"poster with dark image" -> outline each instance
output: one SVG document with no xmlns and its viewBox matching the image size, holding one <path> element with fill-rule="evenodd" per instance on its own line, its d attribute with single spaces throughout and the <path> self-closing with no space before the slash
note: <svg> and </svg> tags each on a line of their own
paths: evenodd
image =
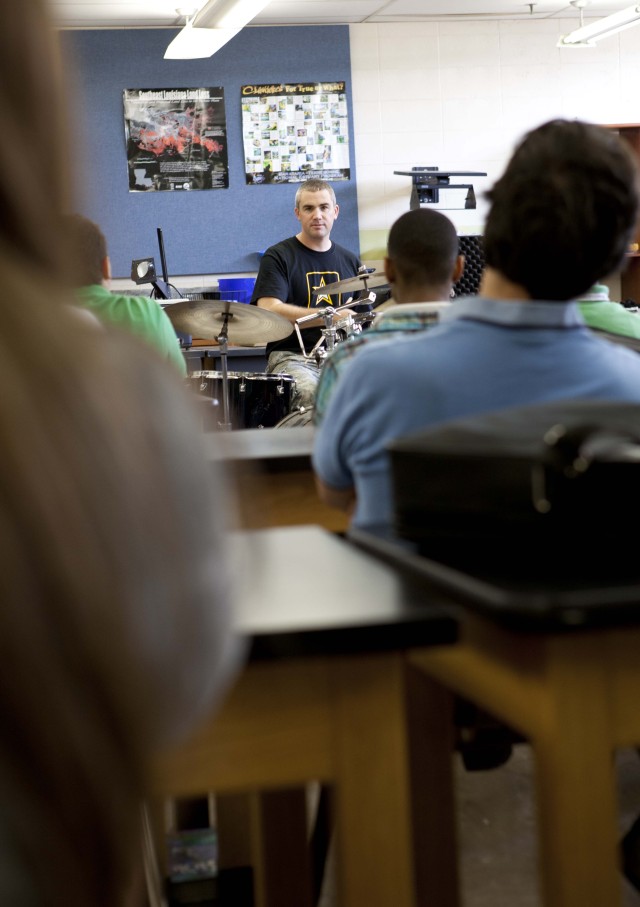
<svg viewBox="0 0 640 907">
<path fill-rule="evenodd" d="M 124 118 L 129 192 L 166 191 L 187 191 L 229 188 L 227 136 L 223 87 L 205 88 L 143 89 L 124 89 L 123 94 Z"/>
</svg>

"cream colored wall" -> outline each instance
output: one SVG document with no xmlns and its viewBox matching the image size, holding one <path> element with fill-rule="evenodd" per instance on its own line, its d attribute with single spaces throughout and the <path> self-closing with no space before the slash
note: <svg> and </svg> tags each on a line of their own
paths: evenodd
<svg viewBox="0 0 640 907">
<path fill-rule="evenodd" d="M 487 178 L 473 178 L 477 199 L 477 210 L 446 210 L 460 232 L 481 232 L 487 208 L 481 194 L 498 178 L 517 140 L 526 131 L 555 116 L 574 117 L 602 123 L 640 122 L 637 79 L 640 68 L 640 28 L 630 29 L 605 40 L 593 49 L 560 49 L 555 46 L 558 36 L 577 26 L 576 18 L 551 20 L 419 23 L 351 25 L 350 32 L 358 204 L 362 257 L 367 260 L 381 257 L 389 227 L 400 214 L 408 210 L 411 178 L 394 175 L 393 170 L 436 165 L 439 169 L 487 171 Z M 453 204 L 464 204 L 464 191 L 453 194 Z"/>
</svg>

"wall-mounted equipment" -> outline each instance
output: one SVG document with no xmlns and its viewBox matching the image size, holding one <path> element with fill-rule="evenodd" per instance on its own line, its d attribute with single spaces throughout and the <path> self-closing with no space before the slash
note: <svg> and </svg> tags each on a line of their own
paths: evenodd
<svg viewBox="0 0 640 907">
<path fill-rule="evenodd" d="M 159 226 L 157 232 L 163 279 L 159 279 L 156 272 L 155 261 L 153 257 L 132 260 L 131 271 L 131 280 L 138 284 L 151 284 L 153 288 L 151 294 L 152 298 L 161 299 L 171 299 L 174 295 L 181 299 L 181 293 L 169 282 L 162 230 Z"/>
<path fill-rule="evenodd" d="M 486 176 L 487 172 L 463 171 L 441 171 L 436 167 L 414 167 L 409 171 L 393 171 L 397 175 L 412 176 L 412 188 L 410 200 L 410 210 L 418 209 L 423 204 L 437 204 L 440 200 L 440 189 L 467 189 L 464 206 L 459 206 L 468 209 L 476 209 L 476 199 L 472 183 L 460 184 L 451 184 L 450 178 L 464 176 Z"/>
<path fill-rule="evenodd" d="M 159 282 L 156 271 L 154 257 L 132 260 L 131 269 L 131 278 L 137 285 L 146 284 L 151 284 L 158 298 L 169 298 L 168 289 Z"/>
</svg>

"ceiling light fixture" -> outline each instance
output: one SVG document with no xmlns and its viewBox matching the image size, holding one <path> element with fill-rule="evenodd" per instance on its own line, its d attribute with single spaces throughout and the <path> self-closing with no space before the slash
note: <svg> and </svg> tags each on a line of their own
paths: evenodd
<svg viewBox="0 0 640 907">
<path fill-rule="evenodd" d="M 230 40 L 257 15 L 267 4 L 270 0 L 209 0 L 200 9 L 188 18 L 186 24 L 169 45 L 165 53 L 165 59 L 189 59 L 210 57 Z"/>
<path fill-rule="evenodd" d="M 195 27 L 189 22 L 182 29 L 168 46 L 164 55 L 164 59 L 194 59 L 210 57 L 233 38 L 240 30 L 240 28 L 232 29 L 211 28 L 205 27 Z"/>
<path fill-rule="evenodd" d="M 586 4 L 580 0 L 571 4 L 580 9 L 580 27 L 568 34 L 560 37 L 557 47 L 595 47 L 597 41 L 640 23 L 640 5 L 631 6 L 587 25 L 583 25 L 583 8 Z"/>
</svg>

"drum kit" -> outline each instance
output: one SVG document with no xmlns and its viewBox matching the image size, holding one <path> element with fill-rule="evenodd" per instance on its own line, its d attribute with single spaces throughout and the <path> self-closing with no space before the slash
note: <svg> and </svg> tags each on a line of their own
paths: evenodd
<svg viewBox="0 0 640 907">
<path fill-rule="evenodd" d="M 296 320 L 295 328 L 302 355 L 306 358 L 315 360 L 317 365 L 321 366 L 326 358 L 335 348 L 337 344 L 358 335 L 371 324 L 377 314 L 372 310 L 377 297 L 372 288 L 388 284 L 385 275 L 375 275 L 370 271 L 364 271 L 353 277 L 312 289 L 312 296 L 325 295 L 329 293 L 347 293 L 351 292 L 366 293 L 355 298 L 351 297 L 346 303 L 340 306 L 318 309 Z M 324 320 L 320 338 L 311 351 L 306 353 L 300 329 L 303 324 L 319 317 Z"/>
<path fill-rule="evenodd" d="M 176 331 L 198 337 L 215 337 L 220 351 L 221 371 L 197 371 L 190 374 L 188 379 L 199 395 L 216 408 L 222 399 L 222 416 L 216 427 L 222 430 L 271 427 L 286 423 L 286 418 L 290 415 L 290 402 L 295 381 L 290 375 L 230 372 L 227 367 L 228 345 L 253 346 L 283 339 L 296 330 L 303 357 L 315 360 L 320 366 L 337 344 L 362 332 L 374 320 L 373 303 L 376 297 L 369 289 L 387 284 L 386 278 L 368 272 L 314 289 L 312 295 L 366 291 L 366 298 L 351 299 L 343 306 L 319 308 L 297 320 L 294 326 L 284 318 L 264 308 L 228 300 L 192 299 L 167 300 L 162 306 Z M 321 337 L 310 353 L 306 353 L 299 325 L 322 317 Z"/>
</svg>

